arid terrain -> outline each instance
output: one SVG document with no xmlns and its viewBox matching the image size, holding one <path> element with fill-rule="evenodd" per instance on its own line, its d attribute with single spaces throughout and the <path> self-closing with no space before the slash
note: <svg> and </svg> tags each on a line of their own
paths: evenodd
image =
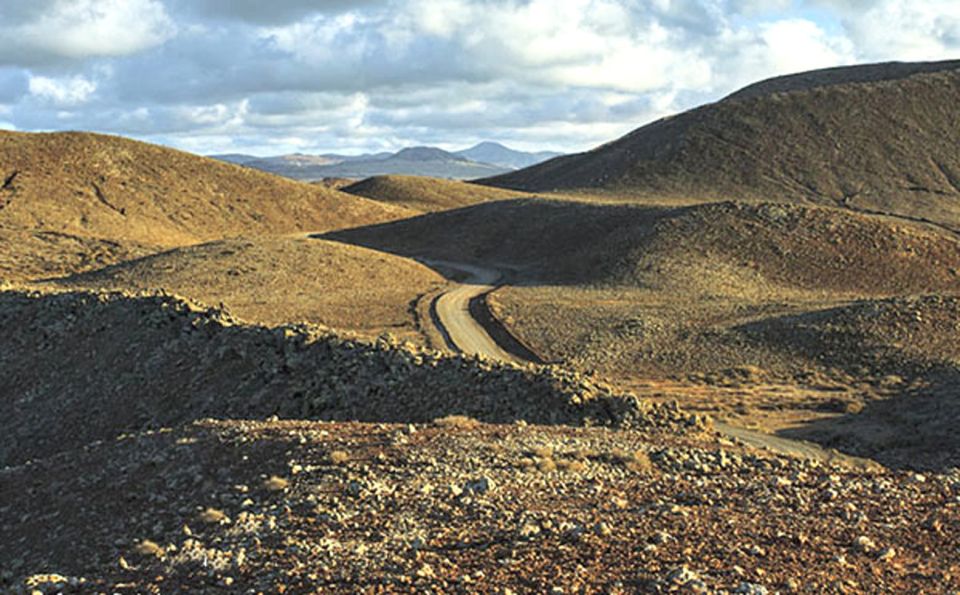
<svg viewBox="0 0 960 595">
<path fill-rule="evenodd" d="M 760 82 L 720 101 L 652 124 L 594 150 L 474 183 L 404 175 L 310 184 L 131 140 L 84 133 L 0 133 L 0 589 L 15 593 L 312 593 L 327 592 L 540 593 L 953 593 L 960 583 L 960 234 L 957 92 L 960 63 L 873 65 L 813 72 Z"/>
<path fill-rule="evenodd" d="M 858 211 L 886 213 L 926 220 L 954 229 L 960 228 L 960 159 L 953 147 L 959 118 L 952 104 L 960 86 L 960 60 L 926 64 L 881 64 L 792 75 L 753 85 L 718 102 L 657 121 L 587 153 L 562 157 L 483 182 L 493 185 L 528 191 L 574 190 L 634 195 L 639 198 L 671 196 L 703 200 L 756 199 L 834 205 Z"/>
</svg>

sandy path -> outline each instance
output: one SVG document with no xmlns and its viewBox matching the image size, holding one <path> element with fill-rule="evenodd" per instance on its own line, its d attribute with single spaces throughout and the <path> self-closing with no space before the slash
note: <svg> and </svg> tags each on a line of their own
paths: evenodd
<svg viewBox="0 0 960 595">
<path fill-rule="evenodd" d="M 517 359 L 502 348 L 470 313 L 469 304 L 472 299 L 494 289 L 496 283 L 502 276 L 499 271 L 462 263 L 453 263 L 441 261 L 429 261 L 424 264 L 460 271 L 469 275 L 467 279 L 443 293 L 434 301 L 433 310 L 439 324 L 441 331 L 457 350 L 467 354 L 483 356 L 495 360 L 519 363 Z"/>
</svg>

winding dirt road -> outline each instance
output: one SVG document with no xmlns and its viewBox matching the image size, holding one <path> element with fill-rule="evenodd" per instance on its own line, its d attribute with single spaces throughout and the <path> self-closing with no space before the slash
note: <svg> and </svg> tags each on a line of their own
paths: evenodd
<svg viewBox="0 0 960 595">
<path fill-rule="evenodd" d="M 503 349 L 470 313 L 469 304 L 472 299 L 494 289 L 497 283 L 502 277 L 502 273 L 496 270 L 468 264 L 443 261 L 423 260 L 424 264 L 444 269 L 459 271 L 468 275 L 467 279 L 441 294 L 433 301 L 432 310 L 437 328 L 454 349 L 464 353 L 483 356 L 491 359 L 516 363 L 524 363 Z M 832 450 L 825 449 L 813 443 L 788 439 L 716 421 L 714 427 L 718 432 L 754 447 L 792 456 L 818 460 L 829 463 L 839 463 L 856 468 L 869 468 L 875 462 L 842 454 Z"/>
<path fill-rule="evenodd" d="M 468 264 L 437 261 L 429 261 L 430 265 L 457 270 L 470 275 L 466 280 L 437 297 L 432 306 L 440 331 L 456 350 L 471 355 L 479 355 L 496 360 L 519 363 L 517 359 L 502 348 L 470 313 L 469 306 L 471 300 L 495 288 L 495 283 L 503 276 L 498 271 Z"/>
</svg>

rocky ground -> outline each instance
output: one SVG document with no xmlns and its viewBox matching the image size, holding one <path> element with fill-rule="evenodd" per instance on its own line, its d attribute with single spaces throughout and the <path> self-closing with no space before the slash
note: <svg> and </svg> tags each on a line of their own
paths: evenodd
<svg viewBox="0 0 960 595">
<path fill-rule="evenodd" d="M 481 424 L 460 416 L 417 425 L 298 421 L 198 421 L 170 429 L 134 433 L 0 471 L 2 530 L 0 545 L 0 588 L 11 592 L 124 593 L 309 593 L 313 592 L 554 593 L 700 592 L 741 593 L 945 593 L 960 588 L 960 476 L 857 471 L 756 452 L 705 431 L 641 430 Z"/>
<path fill-rule="evenodd" d="M 337 334 L 326 328 L 304 324 L 271 328 L 244 323 L 226 311 L 164 294 L 130 294 L 121 292 L 25 290 L 0 291 L 0 327 L 30 331 L 0 334 L 0 366 L 7 382 L 0 386 L 0 464 L 15 464 L 60 453 L 131 431 L 169 427 L 205 417 L 240 419 L 273 415 L 290 418 L 387 422 L 422 422 L 457 413 L 492 422 L 523 421 L 552 424 L 686 427 L 703 425 L 704 419 L 665 406 L 647 403 L 586 376 L 554 366 L 520 366 L 434 352 L 384 340 L 371 342 Z"/>
<path fill-rule="evenodd" d="M 709 420 L 667 402 L 654 402 L 558 366 L 517 366 L 432 352 L 390 340 L 366 341 L 307 324 L 266 327 L 242 322 L 228 312 L 166 294 L 7 288 L 0 293 L 0 328 L 30 330 L 0 335 L 0 365 L 7 381 L 0 389 L 0 590 L 15 593 L 313 593 L 317 592 L 548 593 L 716 592 L 723 593 L 950 593 L 960 589 L 960 472 L 941 464 L 938 472 L 895 471 L 776 455 L 715 433 Z M 895 330 L 899 308 L 866 317 Z M 946 422 L 939 432 L 951 449 Z"/>
</svg>

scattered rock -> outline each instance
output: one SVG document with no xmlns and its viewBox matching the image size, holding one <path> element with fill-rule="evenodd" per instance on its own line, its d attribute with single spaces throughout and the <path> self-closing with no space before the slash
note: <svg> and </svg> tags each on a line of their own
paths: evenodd
<svg viewBox="0 0 960 595">
<path fill-rule="evenodd" d="M 481 477 L 466 482 L 463 487 L 463 492 L 469 494 L 478 495 L 485 494 L 495 489 L 495 482 L 489 476 L 481 476 Z"/>
<path fill-rule="evenodd" d="M 878 556 L 879 560 L 887 562 L 892 560 L 896 557 L 897 553 L 894 547 L 888 547 L 882 550 Z"/>
<path fill-rule="evenodd" d="M 860 552 L 869 554 L 877 549 L 877 544 L 873 540 L 866 536 L 861 535 L 855 539 L 854 544 L 855 548 Z"/>
<path fill-rule="evenodd" d="M 285 491 L 289 486 L 289 480 L 276 476 L 272 476 L 264 481 L 263 485 L 266 490 L 271 491 Z"/>
<path fill-rule="evenodd" d="M 767 587 L 758 584 L 747 582 L 741 582 L 737 588 L 733 592 L 737 594 L 750 595 L 768 595 L 769 591 Z"/>
</svg>

